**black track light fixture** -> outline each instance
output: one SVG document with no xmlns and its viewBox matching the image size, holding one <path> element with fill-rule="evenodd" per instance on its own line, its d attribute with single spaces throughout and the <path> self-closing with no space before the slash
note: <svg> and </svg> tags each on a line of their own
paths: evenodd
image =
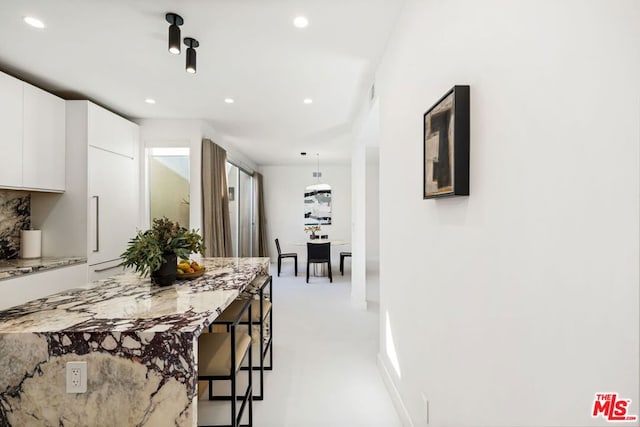
<svg viewBox="0 0 640 427">
<path fill-rule="evenodd" d="M 186 56 L 186 70 L 188 73 L 195 74 L 196 72 L 196 53 L 195 48 L 199 47 L 199 43 L 196 39 L 189 37 L 184 38 L 184 43 L 187 47 Z"/>
<path fill-rule="evenodd" d="M 167 13 L 165 17 L 166 21 L 170 24 L 169 28 L 168 49 L 170 53 L 178 55 L 181 51 L 181 32 L 179 27 L 185 23 L 182 17 L 174 13 Z"/>
</svg>

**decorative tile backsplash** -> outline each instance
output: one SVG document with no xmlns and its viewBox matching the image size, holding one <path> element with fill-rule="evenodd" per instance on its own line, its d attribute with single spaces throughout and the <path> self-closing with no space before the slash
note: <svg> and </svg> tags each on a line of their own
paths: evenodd
<svg viewBox="0 0 640 427">
<path fill-rule="evenodd" d="M 26 229 L 30 229 L 30 193 L 22 191 L 0 190 L 0 260 L 18 258 L 20 249 L 20 230 Z"/>
</svg>

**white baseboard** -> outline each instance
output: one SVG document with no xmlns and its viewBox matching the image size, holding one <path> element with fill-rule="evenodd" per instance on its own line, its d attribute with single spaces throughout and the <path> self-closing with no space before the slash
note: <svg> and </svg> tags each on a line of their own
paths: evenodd
<svg viewBox="0 0 640 427">
<path fill-rule="evenodd" d="M 377 354 L 377 365 L 378 367 L 385 385 L 391 397 L 391 399 L 404 427 L 415 427 L 408 412 L 403 402 L 399 392 L 394 383 L 390 375 L 389 370 L 380 354 Z"/>
</svg>

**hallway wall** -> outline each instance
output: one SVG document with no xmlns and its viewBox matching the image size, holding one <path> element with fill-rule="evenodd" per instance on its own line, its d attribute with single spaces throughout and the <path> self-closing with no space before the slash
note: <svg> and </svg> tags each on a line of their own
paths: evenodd
<svg viewBox="0 0 640 427">
<path fill-rule="evenodd" d="M 630 0 L 592 1 L 408 0 L 390 41 L 376 81 L 381 104 L 380 176 L 381 232 L 381 359 L 405 408 L 405 423 L 425 427 L 429 404 L 429 426 L 583 426 L 606 425 L 604 418 L 591 418 L 595 393 L 614 392 L 631 401 L 629 413 L 639 415 L 639 271 L 640 21 L 640 2 Z M 422 114 L 456 83 L 471 85 L 471 196 L 423 201 Z"/>
</svg>

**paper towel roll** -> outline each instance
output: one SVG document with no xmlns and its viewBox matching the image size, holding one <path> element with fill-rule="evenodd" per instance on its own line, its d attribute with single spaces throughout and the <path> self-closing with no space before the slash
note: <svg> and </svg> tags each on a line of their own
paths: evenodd
<svg viewBox="0 0 640 427">
<path fill-rule="evenodd" d="M 20 248 L 21 258 L 27 259 L 34 258 L 41 258 L 41 242 L 42 234 L 41 230 L 21 230 L 21 244 Z"/>
</svg>

